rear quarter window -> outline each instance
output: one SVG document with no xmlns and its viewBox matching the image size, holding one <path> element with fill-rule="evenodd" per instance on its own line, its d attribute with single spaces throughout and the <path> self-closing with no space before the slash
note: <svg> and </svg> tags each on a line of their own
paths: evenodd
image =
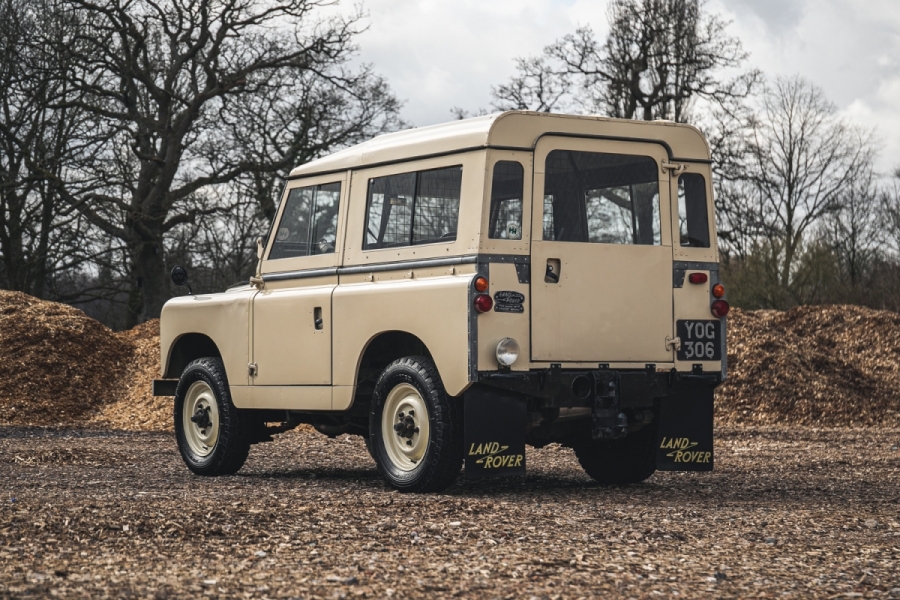
<svg viewBox="0 0 900 600">
<path fill-rule="evenodd" d="M 709 224 L 706 185 L 706 181 L 703 175 L 696 173 L 684 173 L 679 177 L 678 186 L 679 236 L 680 247 L 710 248 Z"/>
</svg>

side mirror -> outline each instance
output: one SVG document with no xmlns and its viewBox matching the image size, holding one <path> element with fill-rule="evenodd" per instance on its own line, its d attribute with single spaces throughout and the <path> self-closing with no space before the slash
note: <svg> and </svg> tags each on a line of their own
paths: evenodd
<svg viewBox="0 0 900 600">
<path fill-rule="evenodd" d="M 181 287 L 188 283 L 188 275 L 186 269 L 180 265 L 176 265 L 171 272 L 171 280 L 176 286 Z M 189 284 L 188 286 L 188 290 L 190 294 L 192 294 L 192 290 Z"/>
<path fill-rule="evenodd" d="M 171 278 L 173 282 L 176 286 L 180 287 L 184 286 L 187 282 L 187 273 L 185 268 L 177 264 L 171 271 Z"/>
</svg>

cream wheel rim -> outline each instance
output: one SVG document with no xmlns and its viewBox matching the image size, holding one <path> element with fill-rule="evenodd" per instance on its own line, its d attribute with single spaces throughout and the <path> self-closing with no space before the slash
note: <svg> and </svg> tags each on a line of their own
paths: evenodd
<svg viewBox="0 0 900 600">
<path fill-rule="evenodd" d="M 430 435 L 427 407 L 419 391 L 412 385 L 404 383 L 394 387 L 387 396 L 382 415 L 382 439 L 387 456 L 395 467 L 403 471 L 411 471 L 417 467 L 427 451 Z"/>
<path fill-rule="evenodd" d="M 190 386 L 185 397 L 183 408 L 182 424 L 188 446 L 198 456 L 205 457 L 211 454 L 216 445 L 219 429 L 219 419 L 218 408 L 214 393 L 208 384 L 203 381 L 197 381 Z"/>
</svg>

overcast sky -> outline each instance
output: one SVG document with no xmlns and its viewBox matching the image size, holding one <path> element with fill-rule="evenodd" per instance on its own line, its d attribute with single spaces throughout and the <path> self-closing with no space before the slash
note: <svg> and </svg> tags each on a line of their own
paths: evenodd
<svg viewBox="0 0 900 600">
<path fill-rule="evenodd" d="M 538 54 L 545 45 L 585 24 L 591 25 L 601 40 L 607 32 L 605 0 L 365 0 L 369 28 L 359 39 L 362 60 L 371 63 L 387 78 L 398 97 L 405 101 L 404 117 L 414 125 L 421 126 L 452 120 L 451 106 L 472 110 L 490 107 L 490 86 L 506 81 L 514 71 L 514 57 Z M 750 64 L 763 70 L 767 76 L 801 74 L 819 86 L 849 120 L 876 129 L 882 150 L 879 166 L 884 172 L 900 165 L 900 0 L 709 0 L 707 8 L 732 21 L 728 32 L 739 38 L 750 55 Z"/>
</svg>

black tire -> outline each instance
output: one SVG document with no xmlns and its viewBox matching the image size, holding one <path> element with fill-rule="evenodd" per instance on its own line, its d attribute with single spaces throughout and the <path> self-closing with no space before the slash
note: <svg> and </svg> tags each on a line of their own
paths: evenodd
<svg viewBox="0 0 900 600">
<path fill-rule="evenodd" d="M 584 471 L 597 482 L 604 485 L 629 484 L 642 482 L 650 477 L 656 470 L 656 428 L 651 424 L 618 440 L 596 440 L 573 447 L 575 453 Z"/>
<path fill-rule="evenodd" d="M 242 416 L 241 411 L 233 405 L 223 363 L 219 358 L 208 357 L 194 360 L 184 369 L 176 389 L 174 412 L 174 423 L 178 448 L 185 463 L 191 471 L 198 475 L 209 476 L 233 474 L 241 468 L 249 453 L 250 446 L 251 422 Z M 198 413 L 185 417 L 186 401 L 194 405 L 210 405 L 206 411 L 208 423 L 213 399 L 215 403 L 215 422 L 211 422 L 206 429 L 200 427 L 204 422 L 192 422 L 190 418 Z M 201 440 L 201 430 L 207 437 L 214 435 L 214 442 L 204 450 L 197 447 Z M 197 401 L 197 393 L 205 395 Z"/>
<path fill-rule="evenodd" d="M 370 418 L 370 450 L 387 485 L 402 492 L 439 492 L 453 484 L 460 472 L 463 458 L 463 427 L 461 409 L 458 402 L 447 396 L 436 368 L 430 359 L 420 356 L 400 358 L 388 365 L 380 375 L 373 394 Z M 404 399 L 396 400 L 397 396 L 409 392 L 408 398 L 413 398 L 411 387 L 419 394 L 418 404 L 425 407 L 426 415 L 416 415 L 415 424 L 423 428 L 427 424 L 427 434 L 420 434 L 417 426 L 415 433 L 388 431 L 389 435 L 399 437 L 386 439 L 384 433 L 388 424 L 394 422 L 394 417 L 389 415 L 390 422 L 383 422 L 387 402 L 389 409 L 404 406 Z M 422 455 L 407 462 L 392 457 L 391 447 L 396 458 L 398 445 L 401 449 L 406 442 Z"/>
</svg>

